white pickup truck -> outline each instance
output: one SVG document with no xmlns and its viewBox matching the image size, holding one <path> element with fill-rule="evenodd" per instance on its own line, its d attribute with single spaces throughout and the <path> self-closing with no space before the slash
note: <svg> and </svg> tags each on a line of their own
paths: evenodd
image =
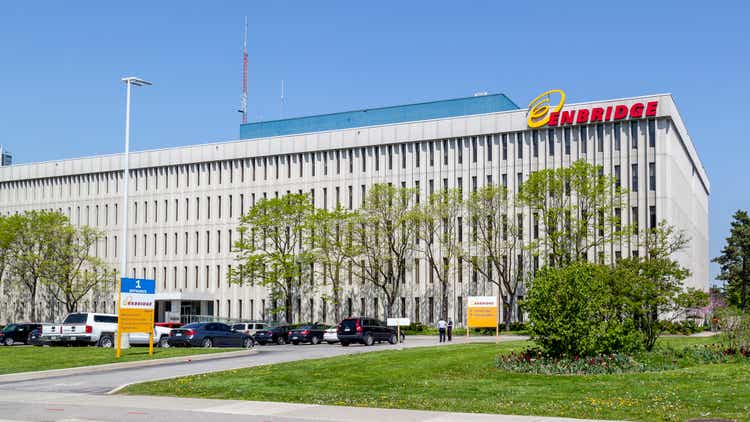
<svg viewBox="0 0 750 422">
<path fill-rule="evenodd" d="M 82 343 L 106 348 L 114 346 L 117 329 L 118 316 L 113 314 L 93 313 L 70 313 L 61 324 L 44 325 L 42 334 L 43 340 L 51 344 L 60 343 Z M 159 346 L 166 342 L 170 332 L 169 328 L 156 326 L 154 334 L 154 343 Z M 135 345 L 147 345 L 149 338 L 148 334 L 132 333 L 128 335 L 130 344 Z"/>
</svg>

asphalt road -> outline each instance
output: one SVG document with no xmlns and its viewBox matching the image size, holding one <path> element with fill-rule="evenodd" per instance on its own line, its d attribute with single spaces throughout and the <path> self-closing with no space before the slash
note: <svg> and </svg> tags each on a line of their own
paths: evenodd
<svg viewBox="0 0 750 422">
<path fill-rule="evenodd" d="M 438 345 L 437 337 L 407 337 L 406 343 L 394 345 L 384 343 L 368 347 L 357 345 L 346 347 L 324 344 L 316 345 L 256 346 L 257 353 L 236 357 L 220 358 L 202 361 L 174 363 L 148 367 L 103 371 L 93 370 L 89 373 L 66 376 L 53 376 L 29 381 L 0 382 L 0 420 L 33 421 L 62 421 L 85 420 L 128 421 L 179 420 L 183 422 L 196 420 L 204 422 L 208 411 L 213 422 L 241 420 L 287 420 L 294 421 L 307 420 L 312 408 L 282 403 L 266 404 L 262 407 L 248 408 L 253 402 L 239 402 L 235 407 L 244 405 L 245 411 L 239 414 L 231 408 L 226 411 L 227 401 L 203 401 L 192 399 L 156 398 L 139 398 L 140 402 L 133 402 L 134 397 L 106 395 L 114 390 L 133 383 L 307 359 L 324 358 L 359 353 Z M 315 417 L 314 420 L 368 420 L 366 414 L 353 414 L 361 411 L 357 409 L 315 406 L 314 408 L 324 413 Z M 419 414 L 402 414 L 408 420 L 433 420 L 432 416 Z M 495 337 L 474 337 L 471 342 L 493 342 Z M 519 337 L 503 336 L 500 341 L 519 340 Z M 466 338 L 454 338 L 453 344 L 466 343 Z M 286 410 L 263 413 L 265 409 L 282 408 Z M 155 407 L 146 404 L 159 402 L 163 404 Z M 372 420 L 382 420 L 377 412 Z M 285 407 L 292 407 L 289 414 Z M 220 409 L 215 412 L 207 409 Z"/>
</svg>

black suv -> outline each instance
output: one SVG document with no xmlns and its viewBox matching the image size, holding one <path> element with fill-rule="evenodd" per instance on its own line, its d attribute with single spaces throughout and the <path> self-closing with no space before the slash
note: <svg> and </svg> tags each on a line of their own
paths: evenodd
<svg viewBox="0 0 750 422">
<path fill-rule="evenodd" d="M 348 346 L 352 343 L 360 343 L 369 346 L 376 342 L 387 341 L 392 344 L 397 343 L 397 334 L 395 329 L 389 327 L 383 322 L 373 318 L 363 317 L 355 317 L 345 319 L 337 326 L 337 335 L 342 346 Z"/>
<path fill-rule="evenodd" d="M 310 325 L 304 325 L 298 328 L 292 329 L 288 332 L 288 339 L 292 344 L 297 345 L 300 343 L 309 343 L 316 345 L 322 341 L 327 325 L 312 324 Z"/>
<path fill-rule="evenodd" d="M 36 330 L 41 331 L 42 329 L 42 325 L 33 323 L 21 323 L 19 324 L 11 324 L 3 328 L 0 334 L 0 344 L 11 346 L 15 343 L 21 342 L 26 344 L 30 344 L 31 338 L 31 333 Z"/>
</svg>

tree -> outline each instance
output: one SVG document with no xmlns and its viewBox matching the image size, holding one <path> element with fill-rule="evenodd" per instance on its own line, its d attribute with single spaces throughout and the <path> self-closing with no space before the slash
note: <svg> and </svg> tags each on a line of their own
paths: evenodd
<svg viewBox="0 0 750 422">
<path fill-rule="evenodd" d="M 309 229 L 312 235 L 314 247 L 311 254 L 318 265 L 315 268 L 325 284 L 331 283 L 330 295 L 323 297 L 334 305 L 334 321 L 341 321 L 341 272 L 355 254 L 355 250 L 351 235 L 356 214 L 343 208 L 339 204 L 332 212 L 325 209 L 317 209 L 310 215 Z"/>
<path fill-rule="evenodd" d="M 441 191 L 432 195 L 427 202 L 418 208 L 416 212 L 419 242 L 416 247 L 423 252 L 432 271 L 437 277 L 440 288 L 441 299 L 440 318 L 448 320 L 449 278 L 461 256 L 460 246 L 462 231 L 460 219 L 463 209 L 462 190 L 455 189 Z"/>
<path fill-rule="evenodd" d="M 34 320 L 39 319 L 37 308 L 37 294 L 40 286 L 53 263 L 51 259 L 54 255 L 55 250 L 59 247 L 59 242 L 64 236 L 65 229 L 68 225 L 68 218 L 58 212 L 40 211 L 26 211 L 18 222 L 18 230 L 21 235 L 17 236 L 12 246 L 13 250 L 9 271 L 13 279 L 25 292 L 28 298 L 29 319 Z"/>
<path fill-rule="evenodd" d="M 720 272 L 716 278 L 724 281 L 729 303 L 739 307 L 743 312 L 747 310 L 748 287 L 750 286 L 750 217 L 747 211 L 739 210 L 734 213 L 729 235 L 726 239 L 726 244 L 720 255 L 712 260 L 720 265 Z"/>
<path fill-rule="evenodd" d="M 617 276 L 613 281 L 619 285 L 619 291 L 615 294 L 622 295 L 627 301 L 627 310 L 634 318 L 637 327 L 644 334 L 645 348 L 651 351 L 657 339 L 663 333 L 663 325 L 661 319 L 677 319 L 683 316 L 685 310 L 705 306 L 709 303 L 707 293 L 693 289 L 683 289 L 683 280 L 690 275 L 689 270 L 681 266 L 673 257 L 675 253 L 685 248 L 689 242 L 685 233 L 662 221 L 655 228 L 645 230 L 639 237 L 642 241 L 647 253 L 642 257 L 633 257 L 621 260 L 617 265 Z"/>
<path fill-rule="evenodd" d="M 488 185 L 471 194 L 466 203 L 466 208 L 469 220 L 472 226 L 473 239 L 477 255 L 472 257 L 466 254 L 462 256 L 474 269 L 497 286 L 506 311 L 503 316 L 507 331 L 515 314 L 517 292 L 523 281 L 523 264 L 517 260 L 514 266 L 512 261 L 519 253 L 523 256 L 524 251 L 519 238 L 519 231 L 516 218 L 508 218 L 508 210 L 515 209 L 510 204 L 509 195 L 505 187 L 497 185 Z"/>
<path fill-rule="evenodd" d="M 240 266 L 230 271 L 228 277 L 230 283 L 243 284 L 258 284 L 269 288 L 273 299 L 281 299 L 285 305 L 272 311 L 277 312 L 283 311 L 287 322 L 292 322 L 293 312 L 293 297 L 301 291 L 302 279 L 311 260 L 311 237 L 307 226 L 313 212 L 313 206 L 307 195 L 290 193 L 280 198 L 263 199 L 250 209 L 247 214 L 241 217 L 239 231 L 240 239 L 235 242 L 233 251 Z"/>
<path fill-rule="evenodd" d="M 354 239 L 357 256 L 353 261 L 363 279 L 381 293 L 384 298 L 385 317 L 392 315 L 393 305 L 400 294 L 401 288 L 405 281 L 406 270 L 414 251 L 414 243 L 417 231 L 416 216 L 414 208 L 415 190 L 408 188 L 397 188 L 389 184 L 374 184 L 366 197 L 363 205 L 359 210 L 354 227 Z"/>
<path fill-rule="evenodd" d="M 529 207 L 530 211 L 538 216 L 544 233 L 539 242 L 533 242 L 530 246 L 540 255 L 547 257 L 547 265 L 560 266 L 571 262 L 588 260 L 590 251 L 601 248 L 610 243 L 618 236 L 628 232 L 614 211 L 619 205 L 624 193 L 615 178 L 602 173 L 602 168 L 579 159 L 567 167 L 540 170 L 532 173 L 522 185 L 518 197 L 520 202 Z"/>
<path fill-rule="evenodd" d="M 0 216 L 0 282 L 4 279 L 5 271 L 8 267 L 10 263 L 14 249 L 14 245 L 20 232 L 21 221 L 23 217 L 19 215 L 13 215 L 11 216 Z"/>
<path fill-rule="evenodd" d="M 67 224 L 59 230 L 60 237 L 50 241 L 54 242 L 54 247 L 50 251 L 51 255 L 47 257 L 49 263 L 44 268 L 42 275 L 42 281 L 49 289 L 51 295 L 65 306 L 68 313 L 78 311 L 79 302 L 92 292 L 104 287 L 115 279 L 116 271 L 99 258 L 90 255 L 91 248 L 104 237 L 102 232 L 87 226 L 77 227 Z"/>
<path fill-rule="evenodd" d="M 557 356 L 591 356 L 604 353 L 632 352 L 642 348 L 642 339 L 631 318 L 623 313 L 619 313 L 618 298 L 611 288 L 612 273 L 610 267 L 583 261 L 578 261 L 563 267 L 544 267 L 537 274 L 525 302 L 525 307 L 529 315 L 531 338 L 547 353 Z"/>
</svg>

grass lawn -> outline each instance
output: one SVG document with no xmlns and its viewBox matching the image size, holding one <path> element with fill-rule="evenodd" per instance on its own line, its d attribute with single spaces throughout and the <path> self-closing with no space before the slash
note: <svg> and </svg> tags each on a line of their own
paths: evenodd
<svg viewBox="0 0 750 422">
<path fill-rule="evenodd" d="M 115 350 L 96 347 L 25 347 L 14 346 L 10 347 L 0 347 L 0 374 L 4 374 L 33 371 L 37 371 L 114 363 L 119 361 L 115 357 Z M 165 349 L 154 348 L 154 359 L 222 352 L 240 349 L 169 348 Z M 122 356 L 119 362 L 137 361 L 149 359 L 148 347 L 133 347 L 122 351 Z"/>
<path fill-rule="evenodd" d="M 496 369 L 494 363 L 497 353 L 521 349 L 529 343 L 509 342 L 499 344 L 475 344 L 388 351 L 289 363 L 134 385 L 127 388 L 125 394 L 168 395 L 189 397 L 295 402 L 338 405 L 575 417 L 612 419 L 681 421 L 691 418 L 721 417 L 750 421 L 750 364 L 739 363 L 706 365 L 659 372 L 618 375 L 554 376 L 510 373 Z M 710 338 L 669 338 L 661 341 L 676 345 L 710 343 Z"/>
</svg>

